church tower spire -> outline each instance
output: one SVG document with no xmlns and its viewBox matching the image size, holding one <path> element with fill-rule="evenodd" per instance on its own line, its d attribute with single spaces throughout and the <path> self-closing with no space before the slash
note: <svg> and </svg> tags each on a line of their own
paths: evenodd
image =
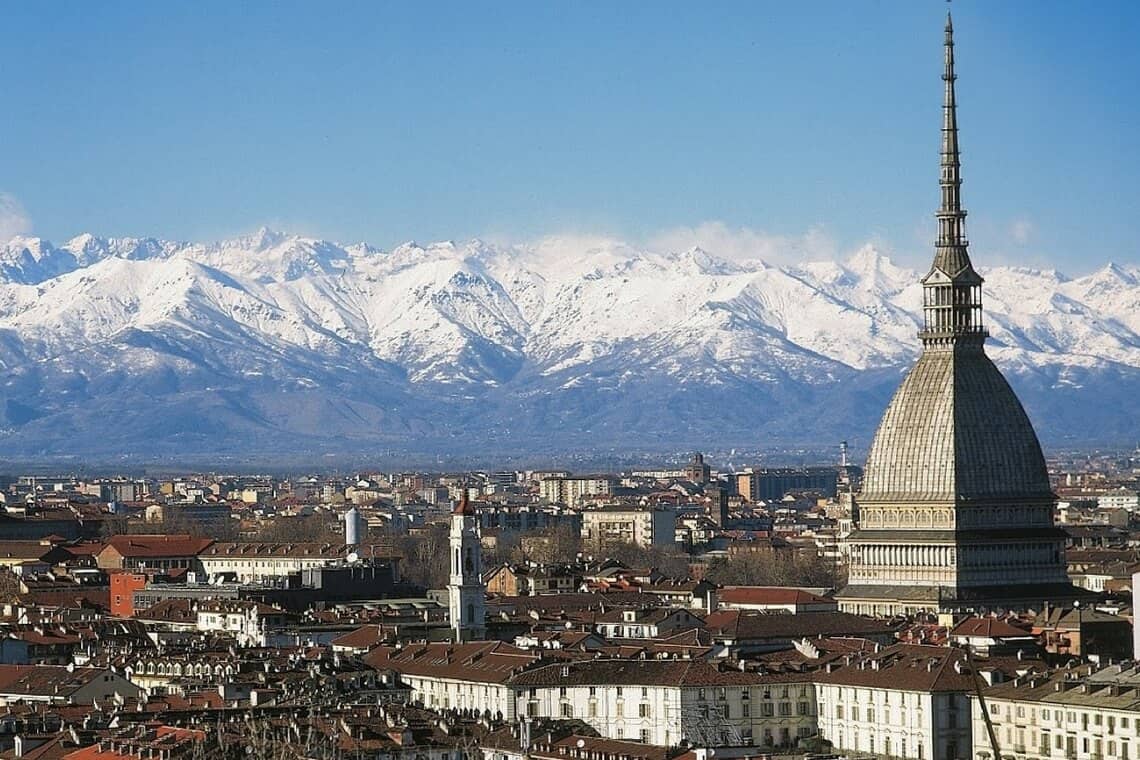
<svg viewBox="0 0 1140 760">
<path fill-rule="evenodd" d="M 485 603 L 486 587 L 482 577 L 481 534 L 478 513 L 469 500 L 467 483 L 462 483 L 459 502 L 452 512 L 449 539 L 451 557 L 448 590 L 450 619 L 454 640 L 458 642 L 480 640 L 485 637 Z"/>
<path fill-rule="evenodd" d="M 957 345 L 980 345 L 987 334 L 982 326 L 981 293 L 982 279 L 973 268 L 969 257 L 965 226 L 966 213 L 961 204 L 961 172 L 955 84 L 956 80 L 952 18 L 948 12 L 944 40 L 944 90 L 941 147 L 940 204 L 936 213 L 938 232 L 932 269 L 922 280 L 924 296 L 924 328 L 920 334 L 925 347 Z"/>
</svg>

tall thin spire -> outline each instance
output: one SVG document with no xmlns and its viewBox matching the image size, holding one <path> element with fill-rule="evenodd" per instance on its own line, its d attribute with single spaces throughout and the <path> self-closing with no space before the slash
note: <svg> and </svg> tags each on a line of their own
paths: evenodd
<svg viewBox="0 0 1140 760">
<path fill-rule="evenodd" d="M 945 29 L 944 56 L 944 92 L 941 151 L 941 174 L 940 178 L 941 200 L 937 214 L 938 222 L 938 234 L 935 266 L 950 275 L 970 265 L 965 230 L 965 219 L 966 213 L 961 204 L 961 169 L 957 120 L 956 83 L 952 18 L 948 11 Z"/>
<path fill-rule="evenodd" d="M 948 12 L 945 29 L 944 48 L 944 91 L 940 163 L 940 204 L 936 213 L 938 232 L 932 269 L 924 279 L 924 330 L 920 333 L 925 345 L 962 344 L 962 336 L 971 336 L 967 342 L 978 345 L 985 336 L 981 310 L 981 278 L 971 266 L 965 229 L 966 212 L 961 204 L 961 167 L 957 119 L 956 82 L 952 18 Z"/>
</svg>

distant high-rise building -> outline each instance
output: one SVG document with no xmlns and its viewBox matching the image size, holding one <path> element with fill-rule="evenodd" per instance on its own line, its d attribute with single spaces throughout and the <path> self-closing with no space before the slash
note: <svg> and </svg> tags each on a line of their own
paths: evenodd
<svg viewBox="0 0 1140 760">
<path fill-rule="evenodd" d="M 960 196 L 961 178 L 956 110 L 953 30 L 949 15 L 945 29 L 944 95 L 938 232 L 933 265 L 922 281 L 924 321 L 921 356 L 896 393 L 882 419 L 869 454 L 861 492 L 858 496 L 859 525 L 848 539 L 851 558 L 848 586 L 838 594 L 843 610 L 875 614 L 1037 606 L 1045 600 L 1068 600 L 1080 594 L 1067 582 L 1063 534 L 1053 523 L 1054 500 L 1042 451 L 1032 425 L 1010 386 L 984 352 L 981 290 L 983 281 L 970 262 Z"/>
</svg>

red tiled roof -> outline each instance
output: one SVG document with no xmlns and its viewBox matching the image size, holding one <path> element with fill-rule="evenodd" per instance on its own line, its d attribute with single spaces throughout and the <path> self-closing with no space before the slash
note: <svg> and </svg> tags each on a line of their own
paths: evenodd
<svg viewBox="0 0 1140 760">
<path fill-rule="evenodd" d="M 1003 620 L 991 617 L 970 617 L 963 620 L 951 630 L 950 636 L 973 636 L 993 638 L 1007 638 L 1014 637 L 1019 638 L 1032 636 L 1031 632 L 1014 626 Z"/>
<path fill-rule="evenodd" d="M 812 604 L 835 604 L 834 600 L 808 592 L 800 588 L 767 586 L 726 586 L 717 593 L 718 600 L 725 603 L 734 604 L 769 605 Z"/>
<path fill-rule="evenodd" d="M 453 678 L 459 680 L 494 683 L 506 683 L 517 669 L 527 666 L 539 659 L 538 655 L 498 641 L 459 644 L 436 643 L 411 645 L 400 649 L 382 646 L 374 649 L 362 658 L 373 668 L 394 670 L 402 674 Z"/>
<path fill-rule="evenodd" d="M 213 538 L 197 538 L 186 534 L 181 535 L 120 535 L 111 537 L 106 544 L 125 557 L 185 557 L 196 556 L 215 542 Z"/>
</svg>

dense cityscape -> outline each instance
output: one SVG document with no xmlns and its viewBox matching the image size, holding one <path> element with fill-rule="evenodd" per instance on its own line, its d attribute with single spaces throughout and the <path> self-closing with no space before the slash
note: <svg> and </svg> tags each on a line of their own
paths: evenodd
<svg viewBox="0 0 1140 760">
<path fill-rule="evenodd" d="M 644 466 L 581 470 L 584 455 L 537 469 L 520 468 L 517 457 L 488 467 L 386 468 L 331 472 L 317 464 L 258 474 L 221 467 L 122 471 L 3 464 L 0 481 L 0 758 L 87 760 L 222 758 L 421 760 L 743 760 L 852 758 L 1132 760 L 1140 753 L 1140 505 L 1140 448 L 1048 454 L 1013 388 L 987 354 L 982 284 L 969 254 L 962 200 L 954 28 L 948 14 L 943 32 L 939 191 L 933 262 L 922 279 L 921 351 L 887 406 L 864 459 L 839 440 L 824 456 L 788 450 L 749 465 L 741 452 L 664 457 Z M 484 456 L 473 430 L 470 457 Z"/>
<path fill-rule="evenodd" d="M 592 475 L 563 471 L 413 472 L 279 478 L 195 473 L 166 479 L 26 476 L 4 479 L 1 551 L 4 623 L 0 649 L 0 699 L 6 704 L 2 740 L 8 757 L 195 757 L 216 754 L 267 757 L 485 757 L 673 758 L 679 755 L 749 757 L 835 752 L 860 756 L 977 757 L 991 751 L 984 708 L 1004 752 L 1037 758 L 1087 753 L 1125 758 L 1140 729 L 1132 638 L 1133 574 L 1140 570 L 1140 451 L 1050 464 L 1069 595 L 1016 610 L 986 605 L 867 616 L 842 596 L 851 565 L 853 503 L 864 478 L 837 447 L 835 464 L 806 468 L 747 468 L 727 473 L 696 453 L 688 462 L 654 469 Z"/>
</svg>

